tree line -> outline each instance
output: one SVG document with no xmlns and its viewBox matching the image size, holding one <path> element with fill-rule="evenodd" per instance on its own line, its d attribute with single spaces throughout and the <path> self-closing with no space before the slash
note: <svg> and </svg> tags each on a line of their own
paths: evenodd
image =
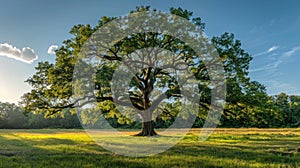
<svg viewBox="0 0 300 168">
<path fill-rule="evenodd" d="M 268 96 L 268 103 L 263 107 L 250 107 L 230 113 L 224 113 L 218 126 L 220 128 L 248 128 L 252 127 L 261 128 L 275 128 L 298 127 L 300 126 L 300 96 L 292 95 L 288 95 L 284 93 L 276 95 Z M 58 116 L 54 116 L 45 118 L 43 114 L 35 114 L 33 113 L 25 114 L 21 107 L 11 103 L 4 103 L 0 102 L 0 129 L 35 129 L 50 128 L 81 129 L 82 127 L 79 119 L 76 114 L 73 113 L 68 110 L 63 111 L 63 113 Z M 118 116 L 114 116 L 107 119 L 112 127 L 119 128 L 141 129 L 141 122 L 137 121 L 122 122 L 118 121 Z M 167 128 L 174 122 L 175 118 L 170 118 L 165 120 L 158 117 L 153 121 L 155 128 Z M 200 128 L 203 126 L 206 116 L 199 113 L 193 126 L 195 128 Z M 93 125 L 96 127 L 102 124 L 101 120 L 99 120 Z"/>
<path fill-rule="evenodd" d="M 0 128 L 3 129 L 33 129 L 54 128 L 67 128 L 65 129 L 72 128 L 82 128 L 79 121 L 77 116 L 70 113 L 70 111 L 66 110 L 59 116 L 53 116 L 49 118 L 45 118 L 43 114 L 35 114 L 33 113 L 25 114 L 21 107 L 15 104 L 11 103 L 6 103 L 0 102 Z"/>
</svg>

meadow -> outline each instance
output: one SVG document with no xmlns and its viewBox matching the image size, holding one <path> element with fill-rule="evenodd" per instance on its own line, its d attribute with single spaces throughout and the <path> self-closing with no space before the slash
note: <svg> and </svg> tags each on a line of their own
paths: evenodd
<svg viewBox="0 0 300 168">
<path fill-rule="evenodd" d="M 60 129 L 15 130 L 0 130 L 0 167 L 300 167 L 300 129 L 260 129 L 253 128 L 249 129 L 216 129 L 212 135 L 204 142 L 198 142 L 198 136 L 200 129 L 193 129 L 176 145 L 170 149 L 159 154 L 147 157 L 133 157 L 118 155 L 106 150 L 94 142 L 87 134 L 84 130 Z M 127 134 L 134 134 L 134 130 L 126 131 Z"/>
</svg>

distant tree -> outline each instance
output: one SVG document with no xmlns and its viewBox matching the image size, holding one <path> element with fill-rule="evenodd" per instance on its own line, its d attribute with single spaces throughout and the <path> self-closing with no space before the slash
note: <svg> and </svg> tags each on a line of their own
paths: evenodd
<svg viewBox="0 0 300 168">
<path fill-rule="evenodd" d="M 289 116 L 290 120 L 289 123 L 290 121 L 290 126 L 294 127 L 298 126 L 299 128 L 300 124 L 300 96 L 292 95 L 290 97 L 289 95 L 290 101 L 290 112 Z"/>
<path fill-rule="evenodd" d="M 68 129 L 70 128 L 75 129 L 82 128 L 79 120 L 77 116 L 77 115 L 70 113 L 71 112 L 67 109 L 65 109 L 58 115 L 57 116 L 53 115 L 50 117 L 45 118 L 44 115 L 45 114 L 37 114 L 31 113 L 27 114 L 27 120 L 28 126 L 27 128 L 33 129 L 52 128 L 61 128 Z"/>
<path fill-rule="evenodd" d="M 281 126 L 288 127 L 296 127 L 300 125 L 300 107 L 299 105 L 300 101 L 300 97 L 295 95 L 288 95 L 285 93 L 280 93 L 280 94 L 272 96 L 273 105 L 273 109 L 277 112 L 277 116 L 281 119 L 280 124 Z"/>
<path fill-rule="evenodd" d="M 72 98 L 72 87 L 74 67 L 77 59 L 87 39 L 99 28 L 117 18 L 103 16 L 98 25 L 93 28 L 89 25 L 77 25 L 72 28 L 70 32 L 74 37 L 63 42 L 64 45 L 56 51 L 56 60 L 54 64 L 47 62 L 39 62 L 34 75 L 26 81 L 32 86 L 31 92 L 24 94 L 21 102 L 26 112 L 45 113 L 46 116 L 56 115 L 66 108 L 74 108 L 85 105 L 77 103 L 82 100 L 89 102 L 89 97 L 83 97 L 81 100 Z M 119 123 L 130 123 L 129 119 L 118 111 L 112 97 L 110 82 L 115 68 L 116 62 L 120 62 L 124 57 L 137 50 L 149 47 L 157 47 L 166 49 L 174 53 L 178 53 L 192 71 L 198 81 L 209 81 L 210 77 L 207 69 L 197 53 L 183 42 L 174 37 L 167 35 L 149 32 L 150 33 L 134 34 L 120 41 L 107 51 L 107 55 L 95 55 L 107 61 L 98 65 L 99 69 L 96 73 L 94 96 L 103 115 L 107 118 L 113 118 L 117 117 Z M 233 34 L 225 33 L 219 37 L 213 37 L 212 42 L 216 48 L 222 61 L 224 66 L 228 91 L 226 100 L 227 102 L 224 114 L 226 119 L 222 121 L 227 124 L 232 116 L 236 119 L 242 115 L 246 117 L 248 108 L 258 108 L 268 100 L 265 91 L 265 87 L 259 83 L 251 81 L 248 75 L 249 64 L 252 57 L 241 48 L 241 42 L 235 39 Z M 181 93 L 177 82 L 169 73 L 162 69 L 149 66 L 137 72 L 130 85 L 129 94 L 131 102 L 134 106 L 142 111 L 150 108 L 151 104 L 159 104 L 148 99 L 154 88 L 160 87 L 165 88 L 167 97 L 160 97 L 172 99 L 168 104 L 161 115 L 157 116 L 156 121 L 172 121 L 179 111 Z M 212 87 L 199 82 L 200 98 L 199 118 L 204 119 L 210 107 L 211 91 Z M 152 121 L 153 111 L 146 113 L 139 113 L 143 120 L 141 132 L 136 135 L 147 136 L 156 135 Z M 187 19 L 195 25 L 199 30 L 203 30 L 205 26 L 199 17 L 193 18 L 193 13 L 189 11 L 178 8 L 171 8 L 169 12 Z M 82 121 L 87 122 L 94 122 L 92 115 L 98 116 L 87 111 L 81 113 L 83 116 Z M 135 11 L 131 11 L 131 13 L 151 10 L 149 6 L 145 7 L 137 7 Z M 123 104 L 128 103 L 119 101 Z"/>
<path fill-rule="evenodd" d="M 253 58 L 240 46 L 242 45 L 240 41 L 235 39 L 233 34 L 225 33 L 219 37 L 213 37 L 212 41 L 218 51 L 219 55 L 223 61 L 223 65 L 225 70 L 226 76 L 227 93 L 226 98 L 226 103 L 223 115 L 221 119 L 221 125 L 227 127 L 244 127 L 259 126 L 258 121 L 262 122 L 261 118 L 261 114 L 264 113 L 267 108 L 268 97 L 265 86 L 260 83 L 256 81 L 251 81 L 249 75 L 249 68 L 250 62 Z M 203 114 L 202 117 L 206 117 Z"/>
<path fill-rule="evenodd" d="M 1 103 L 0 101 L 0 128 L 12 129 L 19 128 L 26 128 L 27 126 L 27 119 L 23 112 L 21 108 L 14 104 L 8 103 Z"/>
</svg>

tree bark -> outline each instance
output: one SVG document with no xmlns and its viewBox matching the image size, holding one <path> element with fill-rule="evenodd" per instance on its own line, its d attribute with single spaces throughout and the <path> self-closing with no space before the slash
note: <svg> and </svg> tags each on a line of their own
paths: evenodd
<svg viewBox="0 0 300 168">
<path fill-rule="evenodd" d="M 154 129 L 153 123 L 151 119 L 152 117 L 152 112 L 148 111 L 147 112 L 141 113 L 142 119 L 142 130 L 137 134 L 134 136 L 152 136 L 157 135 L 157 134 Z"/>
<path fill-rule="evenodd" d="M 142 128 L 141 132 L 135 135 L 136 136 L 153 136 L 157 135 L 157 134 L 154 129 L 154 127 L 152 121 L 145 121 L 147 122 L 142 122 Z"/>
</svg>

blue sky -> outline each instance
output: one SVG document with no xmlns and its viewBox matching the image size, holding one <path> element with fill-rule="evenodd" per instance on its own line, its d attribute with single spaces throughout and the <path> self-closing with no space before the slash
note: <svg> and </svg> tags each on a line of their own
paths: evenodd
<svg viewBox="0 0 300 168">
<path fill-rule="evenodd" d="M 230 32 L 234 33 L 236 38 L 242 41 L 243 48 L 255 58 L 251 61 L 250 74 L 252 80 L 256 80 L 266 85 L 269 94 L 276 94 L 281 92 L 285 92 L 289 94 L 300 94 L 300 78 L 298 77 L 300 72 L 300 62 L 299 58 L 300 54 L 300 1 L 283 1 L 275 0 L 271 1 L 249 0 L 193 0 L 185 1 L 181 0 L 159 1 L 127 1 L 121 0 L 107 1 L 93 0 L 95 1 L 63 0 L 45 0 L 41 1 L 35 0 L 26 0 L 22 1 L 12 0 L 0 0 L 0 13 L 0 101 L 17 102 L 22 94 L 30 90 L 29 85 L 23 82 L 34 73 L 34 68 L 38 62 L 47 60 L 53 62 L 56 56 L 47 53 L 51 45 L 61 45 L 63 40 L 70 38 L 69 31 L 72 26 L 81 23 L 95 25 L 101 16 L 114 16 L 127 15 L 129 11 L 139 5 L 151 5 L 152 7 L 162 11 L 167 11 L 171 7 L 181 7 L 194 12 L 194 16 L 200 16 L 206 24 L 206 34 L 210 37 L 220 35 L 225 32 Z"/>
</svg>

